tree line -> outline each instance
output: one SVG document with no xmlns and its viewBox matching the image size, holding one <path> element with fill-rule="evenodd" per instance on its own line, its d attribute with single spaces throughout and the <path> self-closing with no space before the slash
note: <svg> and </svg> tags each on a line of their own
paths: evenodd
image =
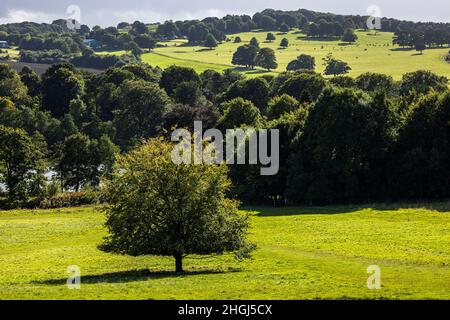
<svg viewBox="0 0 450 320">
<path fill-rule="evenodd" d="M 346 42 L 352 42 L 357 41 L 352 29 L 367 29 L 367 16 L 351 15 L 340 15 L 328 13 L 323 13 L 302 9 L 294 11 L 284 11 L 267 9 L 252 16 L 246 15 L 227 15 L 223 18 L 209 17 L 201 20 L 167 21 L 149 26 L 139 20 L 132 23 L 122 22 L 115 26 L 106 27 L 81 25 L 79 29 L 74 31 L 68 29 L 66 20 L 61 19 L 49 24 L 40 24 L 28 22 L 0 25 L 0 40 L 5 40 L 23 50 L 21 57 L 23 62 L 30 61 L 31 57 L 36 61 L 44 63 L 54 63 L 62 61 L 69 61 L 73 57 L 81 55 L 86 49 L 83 39 L 95 39 L 104 50 L 125 50 L 131 52 L 136 58 L 145 50 L 151 50 L 161 41 L 171 40 L 177 38 L 184 38 L 194 45 L 203 45 L 210 48 L 217 46 L 217 42 L 228 41 L 228 35 L 260 29 L 270 31 L 278 31 L 285 33 L 294 28 L 298 28 L 311 37 L 337 37 Z M 404 21 L 394 19 L 382 18 L 381 30 L 395 33 L 394 45 L 413 47 L 421 51 L 427 46 L 439 46 L 450 44 L 450 23 L 428 23 Z M 111 60 L 100 62 L 101 67 Z M 91 58 L 90 64 L 96 62 Z M 108 63 L 107 67 L 115 66 Z"/>
<path fill-rule="evenodd" d="M 248 203 L 328 203 L 406 199 L 431 199 L 448 197 L 450 155 L 448 151 L 449 92 L 447 79 L 426 71 L 407 73 L 400 82 L 382 74 L 366 73 L 354 79 L 344 75 L 326 78 L 312 70 L 286 71 L 276 76 L 263 76 L 249 80 L 230 70 L 223 73 L 208 70 L 200 74 L 189 68 L 173 66 L 164 70 L 139 63 L 111 68 L 98 75 L 76 70 L 72 64 L 61 63 L 52 66 L 40 77 L 26 67 L 19 74 L 6 65 L 0 65 L 0 163 L 1 181 L 7 185 L 2 197 L 2 206 L 30 206 L 56 192 L 97 188 L 102 177 L 109 176 L 117 153 L 126 153 L 143 139 L 164 136 L 176 127 L 191 129 L 195 120 L 202 121 L 204 130 L 211 128 L 276 128 L 281 130 L 281 172 L 275 177 L 260 177 L 258 166 L 230 166 L 230 176 L 233 182 L 232 195 Z M 51 180 L 47 175 L 49 171 L 54 173 Z M 303 56 L 302 62 L 312 63 Z"/>
<path fill-rule="evenodd" d="M 446 45 L 450 45 L 450 30 L 446 29 L 441 26 L 434 28 L 430 26 L 423 30 L 418 30 L 414 29 L 410 30 L 401 29 L 401 28 L 396 31 L 394 35 L 393 44 L 398 45 L 402 47 L 417 47 L 421 46 L 422 50 L 427 47 L 431 48 L 436 47 L 442 47 Z"/>
</svg>

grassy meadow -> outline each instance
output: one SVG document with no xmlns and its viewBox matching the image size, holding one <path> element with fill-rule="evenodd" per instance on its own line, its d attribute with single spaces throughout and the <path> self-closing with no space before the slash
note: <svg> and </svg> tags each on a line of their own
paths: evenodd
<svg viewBox="0 0 450 320">
<path fill-rule="evenodd" d="M 199 46 L 189 46 L 185 40 L 178 40 L 162 43 L 163 47 L 156 48 L 153 52 L 142 55 L 142 60 L 151 65 L 166 68 L 171 65 L 189 66 L 200 72 L 209 69 L 220 71 L 236 67 L 231 65 L 232 57 L 238 46 L 248 43 L 253 36 L 259 40 L 261 47 L 270 47 L 276 51 L 279 67 L 273 74 L 284 71 L 288 63 L 301 54 L 307 54 L 316 57 L 317 72 L 323 72 L 324 68 L 322 59 L 330 52 L 337 58 L 348 62 L 352 68 L 350 76 L 357 76 L 365 72 L 375 72 L 388 74 L 399 80 L 404 73 L 412 72 L 422 68 L 450 78 L 450 64 L 444 61 L 443 57 L 449 52 L 449 48 L 427 49 L 422 55 L 413 49 L 405 49 L 392 45 L 393 33 L 365 31 L 361 30 L 356 32 L 359 38 L 356 44 L 347 45 L 338 40 L 308 39 L 298 31 L 292 31 L 286 34 L 276 33 L 277 40 L 271 43 L 265 41 L 267 32 L 251 32 L 238 34 L 230 36 L 232 42 L 225 42 L 212 50 Z M 271 74 L 262 69 L 248 70 L 237 68 L 237 70 L 249 76 Z M 283 37 L 289 38 L 290 46 L 285 49 L 279 47 L 280 42 Z M 238 36 L 242 37 L 242 43 L 238 44 L 234 43 L 234 38 Z M 123 50 L 113 54 L 124 54 Z"/>
<path fill-rule="evenodd" d="M 250 238 L 259 246 L 252 261 L 236 262 L 231 256 L 202 258 L 193 256 L 185 260 L 186 275 L 173 274 L 174 261 L 170 258 L 148 256 L 135 258 L 102 253 L 96 248 L 106 234 L 103 224 L 104 216 L 97 207 L 86 207 L 54 210 L 18 211 L 0 211 L 0 299 L 450 299 L 450 205 L 436 205 L 432 208 L 375 207 L 271 208 L 262 207 L 245 208 L 251 215 L 252 226 Z M 66 268 L 72 264 L 81 267 L 81 290 L 68 290 L 66 284 Z M 382 290 L 368 290 L 366 284 L 368 276 L 366 270 L 369 265 L 378 265 L 381 269 Z"/>
<path fill-rule="evenodd" d="M 7 51 L 7 53 L 0 53 L 0 58 L 2 58 L 6 56 L 8 56 L 10 60 L 17 60 L 19 58 L 19 54 L 20 52 L 17 47 L 13 47 L 15 48 L 2 49 L 0 50 Z"/>
</svg>

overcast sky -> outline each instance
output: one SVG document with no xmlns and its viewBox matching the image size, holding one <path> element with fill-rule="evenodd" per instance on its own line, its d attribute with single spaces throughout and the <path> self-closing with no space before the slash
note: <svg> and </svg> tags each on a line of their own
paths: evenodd
<svg viewBox="0 0 450 320">
<path fill-rule="evenodd" d="M 140 20 L 147 23 L 152 22 L 160 22 L 171 19 L 171 20 L 202 18 L 209 16 L 222 16 L 226 14 L 252 14 L 267 8 L 287 10 L 295 10 L 301 8 L 319 11 L 346 14 L 357 14 L 366 15 L 368 6 L 376 5 L 380 8 L 382 16 L 418 21 L 435 21 L 450 22 L 450 0 L 430 0 L 426 1 L 412 0 L 294 0 L 144 0 L 122 0 L 118 1 L 112 0 L 1 0 L 0 5 L 0 24 L 25 21 L 50 22 L 58 18 L 67 18 L 71 16 L 67 12 L 68 6 L 77 5 L 81 11 L 81 22 L 92 26 L 96 24 L 103 26 L 117 25 L 118 22 L 125 21 L 132 22 L 136 20 Z"/>
</svg>

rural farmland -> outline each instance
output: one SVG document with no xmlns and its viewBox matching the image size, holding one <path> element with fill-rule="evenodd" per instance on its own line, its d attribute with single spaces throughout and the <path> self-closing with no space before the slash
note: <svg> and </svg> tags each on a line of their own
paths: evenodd
<svg viewBox="0 0 450 320">
<path fill-rule="evenodd" d="M 244 8 L 251 0 L 234 4 L 184 0 L 171 7 L 170 1 L 120 2 L 80 1 L 60 12 L 50 0 L 39 0 L 39 12 L 33 5 L 5 0 L 5 6 L 0 5 L 0 300 L 141 300 L 144 307 L 189 319 L 216 318 L 225 305 L 229 317 L 262 315 L 260 306 L 280 317 L 280 311 L 303 312 L 297 303 L 312 304 L 314 311 L 329 310 L 315 304 L 317 300 L 352 300 L 351 308 L 359 300 L 450 300 L 450 41 L 449 2 L 431 5 L 416 1 L 390 2 L 390 6 L 342 8 L 332 13 L 341 2 L 314 11 L 268 0 L 281 9 Z M 382 18 L 380 9 L 392 15 Z"/>
<path fill-rule="evenodd" d="M 444 61 L 444 57 L 448 52 L 448 48 L 439 48 L 428 50 L 422 56 L 413 49 L 403 48 L 392 45 L 393 33 L 387 32 L 376 32 L 364 30 L 357 31 L 358 39 L 357 43 L 348 45 L 336 39 L 326 40 L 308 39 L 296 29 L 286 34 L 276 34 L 277 40 L 271 43 L 265 41 L 267 32 L 262 31 L 237 34 L 230 37 L 231 41 L 222 43 L 216 48 L 212 50 L 199 46 L 188 45 L 186 41 L 178 40 L 162 43 L 165 47 L 155 48 L 152 53 L 146 53 L 142 55 L 142 60 L 150 65 L 166 68 L 172 65 L 176 65 L 194 68 L 198 73 L 210 69 L 221 72 L 227 69 L 236 68 L 231 63 L 233 54 L 242 43 L 233 43 L 234 37 L 241 37 L 243 43 L 249 42 L 251 38 L 256 37 L 259 41 L 261 47 L 269 47 L 276 51 L 279 68 L 272 73 L 259 69 L 250 71 L 239 69 L 242 73 L 251 76 L 270 74 L 275 74 L 286 70 L 287 64 L 301 54 L 307 54 L 316 58 L 317 72 L 323 72 L 322 60 L 330 51 L 337 58 L 348 62 L 352 69 L 349 75 L 355 77 L 366 72 L 376 72 L 390 75 L 399 80 L 406 73 L 415 71 L 424 67 L 428 70 L 444 76 L 450 77 L 450 64 Z M 279 44 L 282 38 L 289 39 L 289 48 L 280 48 Z M 112 54 L 125 54 L 123 50 Z M 106 55 L 109 52 L 101 52 Z"/>
</svg>

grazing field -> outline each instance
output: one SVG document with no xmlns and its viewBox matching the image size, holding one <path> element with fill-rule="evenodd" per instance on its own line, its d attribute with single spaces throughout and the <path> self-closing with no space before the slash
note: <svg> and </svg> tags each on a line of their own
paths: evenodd
<svg viewBox="0 0 450 320">
<path fill-rule="evenodd" d="M 415 71 L 419 69 L 425 69 L 450 78 L 450 64 L 445 62 L 443 58 L 450 48 L 427 49 L 422 56 L 413 49 L 405 49 L 392 45 L 393 34 L 386 32 L 376 33 L 362 30 L 356 32 L 359 38 L 356 44 L 347 45 L 338 40 L 316 39 L 312 40 L 306 39 L 304 35 L 296 31 L 292 31 L 287 34 L 276 33 L 277 39 L 271 43 L 265 41 L 267 32 L 250 32 L 229 36 L 232 41 L 220 44 L 218 48 L 212 50 L 199 46 L 189 46 L 185 40 L 178 40 L 162 43 L 163 47 L 156 48 L 152 53 L 147 53 L 142 56 L 143 61 L 152 65 L 164 68 L 174 64 L 193 67 L 199 72 L 209 69 L 220 71 L 230 68 L 236 68 L 231 63 L 232 57 L 238 46 L 248 43 L 253 36 L 259 40 L 261 47 L 269 47 L 276 50 L 279 67 L 274 73 L 284 71 L 288 63 L 301 54 L 313 55 L 316 59 L 317 71 L 322 72 L 324 68 L 321 61 L 330 51 L 337 58 L 348 62 L 352 68 L 350 76 L 356 76 L 365 72 L 377 72 L 392 75 L 397 81 L 405 73 Z M 269 73 L 264 70 L 259 69 L 251 71 L 236 69 L 250 76 L 255 76 Z M 279 47 L 280 41 L 285 37 L 289 39 L 290 45 L 286 50 Z M 242 39 L 242 43 L 238 44 L 234 43 L 234 38 L 239 35 Z"/>
<path fill-rule="evenodd" d="M 444 206 L 433 209 L 420 209 L 335 207 L 313 208 L 251 208 L 252 222 L 251 238 L 258 246 L 253 259 L 242 263 L 235 262 L 232 257 L 188 258 L 185 262 L 187 273 L 182 275 L 173 273 L 174 263 L 171 258 L 114 256 L 100 252 L 97 247 L 106 233 L 102 225 L 105 218 L 96 207 L 54 210 L 20 211 L 0 212 L 0 299 L 363 299 L 450 299 L 450 211 Z M 382 290 L 368 290 L 366 286 L 368 276 L 366 272 L 368 265 L 378 265 L 381 269 Z M 78 265 L 81 269 L 81 290 L 68 290 L 66 286 L 67 267 L 71 265 Z"/>
<path fill-rule="evenodd" d="M 19 56 L 20 51 L 16 48 L 11 48 L 7 49 L 0 49 L 7 52 L 5 53 L 0 53 L 0 58 L 9 57 L 9 60 L 16 60 L 20 57 Z M 0 61 L 1 63 L 1 59 Z"/>
</svg>

